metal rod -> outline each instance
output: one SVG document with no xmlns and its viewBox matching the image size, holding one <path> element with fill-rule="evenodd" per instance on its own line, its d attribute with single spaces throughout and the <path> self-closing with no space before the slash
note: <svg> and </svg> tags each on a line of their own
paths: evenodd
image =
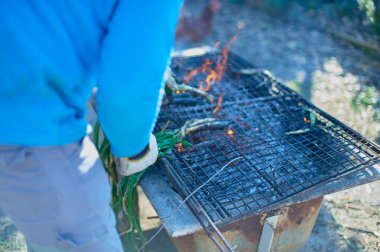
<svg viewBox="0 0 380 252">
<path fill-rule="evenodd" d="M 220 173 L 232 163 L 239 160 L 243 158 L 244 157 L 237 157 L 231 160 L 222 167 L 213 175 L 205 182 L 188 195 L 179 205 L 176 210 L 178 210 L 181 206 L 190 201 L 193 201 L 194 195 L 205 186 Z M 203 208 L 200 208 L 200 211 L 210 225 L 214 230 L 222 242 L 229 252 L 234 252 L 234 251 L 231 246 L 228 242 L 224 237 L 220 231 L 213 222 L 209 216 L 204 210 Z M 200 217 L 194 210 L 190 208 L 193 212 L 203 228 L 206 232 L 210 239 L 213 241 L 220 251 L 225 252 L 225 251 L 218 241 L 214 238 L 212 232 L 208 230 L 207 225 L 204 224 L 202 219 Z M 168 165 L 168 163 L 166 159 L 162 159 L 164 164 Z M 161 231 L 161 227 L 157 233 Z M 170 174 L 174 175 L 173 173 Z"/>
<path fill-rule="evenodd" d="M 202 209 L 201 210 L 202 214 L 204 215 L 208 222 L 210 224 L 217 234 L 219 238 L 223 243 L 229 252 L 235 252 L 229 243 L 222 234 L 221 232 L 216 226 L 206 212 Z M 224 251 L 223 249 L 222 251 Z"/>
</svg>

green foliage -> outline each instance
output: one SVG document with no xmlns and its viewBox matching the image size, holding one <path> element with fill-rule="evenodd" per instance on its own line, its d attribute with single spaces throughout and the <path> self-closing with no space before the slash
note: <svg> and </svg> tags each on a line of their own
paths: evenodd
<svg viewBox="0 0 380 252">
<path fill-rule="evenodd" d="M 309 120 L 309 126 L 310 128 L 314 128 L 315 127 L 318 120 L 317 117 L 316 111 L 307 107 L 304 107 L 304 110 L 308 112 L 307 118 L 305 119 Z"/>
<path fill-rule="evenodd" d="M 170 151 L 174 149 L 176 145 L 180 143 L 184 145 L 184 147 L 190 147 L 191 145 L 192 144 L 184 139 L 179 139 L 179 130 L 175 130 L 173 131 L 161 131 L 155 134 L 155 138 L 156 137 L 159 150 L 159 156 L 161 157 L 167 155 Z"/>
<path fill-rule="evenodd" d="M 375 86 L 364 86 L 355 96 L 352 101 L 352 106 L 355 111 L 360 111 L 363 107 L 366 108 L 372 106 L 376 107 L 380 105 L 378 101 L 378 97 L 379 95 Z"/>
<path fill-rule="evenodd" d="M 310 0 L 306 1 L 302 0 L 261 0 L 263 6 L 270 11 L 279 14 L 287 11 L 291 5 L 295 3 L 300 5 L 307 9 L 316 9 L 320 8 L 324 5 L 328 4 L 333 6 L 335 10 L 339 15 L 360 18 L 364 19 L 368 19 L 372 24 L 380 30 L 380 0 L 347 0 L 343 1 L 339 0 Z"/>
<path fill-rule="evenodd" d="M 314 9 L 314 10 L 323 8 L 328 5 L 333 8 L 327 8 L 326 10 L 328 15 L 332 15 L 331 10 L 335 11 L 335 14 L 348 17 L 352 19 L 367 20 L 371 23 L 374 30 L 380 36 L 380 0 L 313 0 L 303 1 L 305 0 L 257 0 L 257 4 L 262 7 L 266 10 L 274 14 L 280 15 L 278 14 L 286 13 L 292 4 L 297 4 L 307 9 Z"/>
<path fill-rule="evenodd" d="M 288 1 L 282 0 L 266 0 L 266 4 L 277 10 L 284 10 L 288 8 L 293 3 L 291 2 L 296 2 L 296 0 L 286 0 Z"/>
<path fill-rule="evenodd" d="M 310 120 L 310 127 L 313 128 L 315 127 L 317 120 L 316 115 L 314 111 L 310 111 L 310 116 L 309 114 Z"/>
<path fill-rule="evenodd" d="M 374 1 L 372 0 L 357 0 L 359 5 L 359 9 L 364 12 L 366 16 L 371 23 L 374 23 L 375 21 L 375 8 Z"/>
<path fill-rule="evenodd" d="M 374 20 L 375 18 L 374 27 L 376 32 L 380 35 L 380 0 L 373 0 L 374 2 L 374 9 L 375 7 L 374 14 Z"/>
<path fill-rule="evenodd" d="M 340 16 L 351 16 L 359 17 L 363 16 L 361 12 L 360 11 L 358 4 L 358 0 L 347 0 L 343 1 L 339 0 L 334 0 L 328 1 L 324 0 L 325 3 L 328 3 L 333 4 L 334 8 Z"/>
<path fill-rule="evenodd" d="M 298 93 L 302 93 L 301 92 L 302 83 L 297 81 L 288 81 L 290 82 L 286 82 L 286 85 L 296 92 Z"/>
<path fill-rule="evenodd" d="M 281 0 L 262 0 L 255 4 L 257 4 L 261 7 L 273 14 L 274 14 L 278 15 L 287 11 L 292 4 L 299 0 L 287 0 L 289 1 Z"/>
<path fill-rule="evenodd" d="M 127 218 L 130 228 L 125 233 L 127 237 L 127 247 L 132 248 L 136 248 L 136 233 L 143 244 L 146 242 L 140 223 L 140 221 L 137 209 L 138 209 L 137 186 L 141 178 L 144 174 L 146 170 L 140 172 L 129 176 L 121 177 L 118 176 L 115 159 L 114 159 L 110 150 L 110 143 L 105 136 L 101 144 L 99 143 L 99 139 L 102 133 L 98 121 L 94 127 L 94 144 L 98 150 L 99 154 L 112 185 L 112 207 L 116 216 L 122 215 Z M 175 130 L 173 131 L 162 131 L 155 134 L 159 150 L 159 157 L 162 157 L 166 155 L 171 151 L 180 143 L 188 147 L 192 145 L 184 139 L 179 139 L 179 130 Z"/>
</svg>

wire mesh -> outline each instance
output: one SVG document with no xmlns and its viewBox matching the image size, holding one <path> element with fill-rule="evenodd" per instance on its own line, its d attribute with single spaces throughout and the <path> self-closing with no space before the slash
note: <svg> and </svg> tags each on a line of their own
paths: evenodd
<svg viewBox="0 0 380 252">
<path fill-rule="evenodd" d="M 222 109 L 213 115 L 214 106 L 200 99 L 184 94 L 175 97 L 174 102 L 163 106 L 156 127 L 156 131 L 164 129 L 178 129 L 189 119 L 214 117 L 224 124 L 223 128 L 201 130 L 186 137 L 193 144 L 190 148 L 174 150 L 167 158 L 171 166 L 165 165 L 164 169 L 170 169 L 170 180 L 179 180 L 186 189 L 177 186 L 176 190 L 185 197 L 187 191 L 194 191 L 218 171 L 221 167 L 234 158 L 243 156 L 242 161 L 233 163 L 194 195 L 195 204 L 189 204 L 194 212 L 201 206 L 215 223 L 225 222 L 275 203 L 344 173 L 380 162 L 380 148 L 357 133 L 312 105 L 267 74 L 262 72 L 246 75 L 240 74 L 241 69 L 252 69 L 252 66 L 234 54 L 230 54 L 229 67 L 220 83 L 214 85 L 210 91 L 213 95 L 224 94 Z M 182 79 L 190 70 L 201 65 L 206 58 L 216 59 L 217 54 L 210 54 L 200 57 L 174 58 L 172 68 L 178 79 Z M 189 85 L 195 85 L 205 77 L 199 74 Z"/>
<path fill-rule="evenodd" d="M 254 74 L 243 74 L 244 70 L 248 71 L 254 70 L 251 65 L 234 54 L 230 53 L 229 56 L 228 67 L 220 83 L 213 84 L 210 93 L 214 94 L 215 100 L 221 95 L 223 95 L 223 101 L 238 101 L 244 99 L 250 99 L 254 98 L 259 99 L 267 97 L 275 97 L 293 93 L 295 93 L 275 80 L 269 77 L 267 73 L 263 71 L 259 71 Z M 192 57 L 188 58 L 174 58 L 172 64 L 172 69 L 179 81 L 184 80 L 186 75 L 192 70 L 202 65 L 205 59 L 211 59 L 211 61 L 216 62 L 219 54 L 214 53 L 210 53 L 203 56 Z M 195 106 L 204 104 L 208 104 L 208 102 L 185 93 L 174 96 L 174 102 L 171 104 L 176 107 L 189 106 Z M 198 88 L 206 79 L 207 73 L 200 73 L 185 84 Z"/>
</svg>

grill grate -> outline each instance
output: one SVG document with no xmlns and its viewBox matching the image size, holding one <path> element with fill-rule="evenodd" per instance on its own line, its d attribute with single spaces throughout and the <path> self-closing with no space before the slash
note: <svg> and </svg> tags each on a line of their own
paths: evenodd
<svg viewBox="0 0 380 252">
<path fill-rule="evenodd" d="M 183 152 L 173 151 L 167 158 L 170 164 L 164 166 L 171 180 L 182 185 L 176 187 L 177 191 L 184 196 L 198 188 L 219 170 L 226 163 L 236 157 L 243 156 L 242 160 L 231 165 L 195 194 L 190 206 L 194 212 L 201 207 L 215 223 L 222 223 L 273 204 L 347 172 L 380 162 L 380 149 L 357 133 L 315 107 L 268 75 L 262 72 L 247 76 L 240 75 L 238 70 L 253 67 L 234 54 L 229 55 L 229 68 L 219 84 L 214 85 L 210 93 L 224 95 L 223 108 L 214 116 L 227 124 L 225 129 L 200 131 L 187 137 L 194 145 Z M 179 128 L 189 119 L 211 117 L 214 108 L 205 101 L 185 94 L 175 97 L 174 103 L 163 106 L 156 127 L 156 132 L 164 128 L 174 129 Z M 199 57 L 177 58 L 173 59 L 172 68 L 179 80 L 190 70 L 201 65 L 206 58 L 216 59 L 217 54 L 209 54 Z M 199 76 L 192 83 L 198 83 L 203 76 Z M 316 117 L 315 124 L 310 123 L 311 117 Z"/>
</svg>

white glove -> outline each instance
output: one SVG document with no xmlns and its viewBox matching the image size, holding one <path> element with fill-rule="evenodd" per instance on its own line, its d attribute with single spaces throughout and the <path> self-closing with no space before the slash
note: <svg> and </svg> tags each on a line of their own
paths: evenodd
<svg viewBox="0 0 380 252">
<path fill-rule="evenodd" d="M 158 149 L 157 142 L 155 136 L 151 134 L 149 142 L 149 146 L 147 152 L 141 157 L 135 159 L 127 158 L 117 158 L 116 161 L 118 173 L 122 176 L 128 176 L 135 173 L 142 171 L 156 162 L 158 155 Z"/>
</svg>

